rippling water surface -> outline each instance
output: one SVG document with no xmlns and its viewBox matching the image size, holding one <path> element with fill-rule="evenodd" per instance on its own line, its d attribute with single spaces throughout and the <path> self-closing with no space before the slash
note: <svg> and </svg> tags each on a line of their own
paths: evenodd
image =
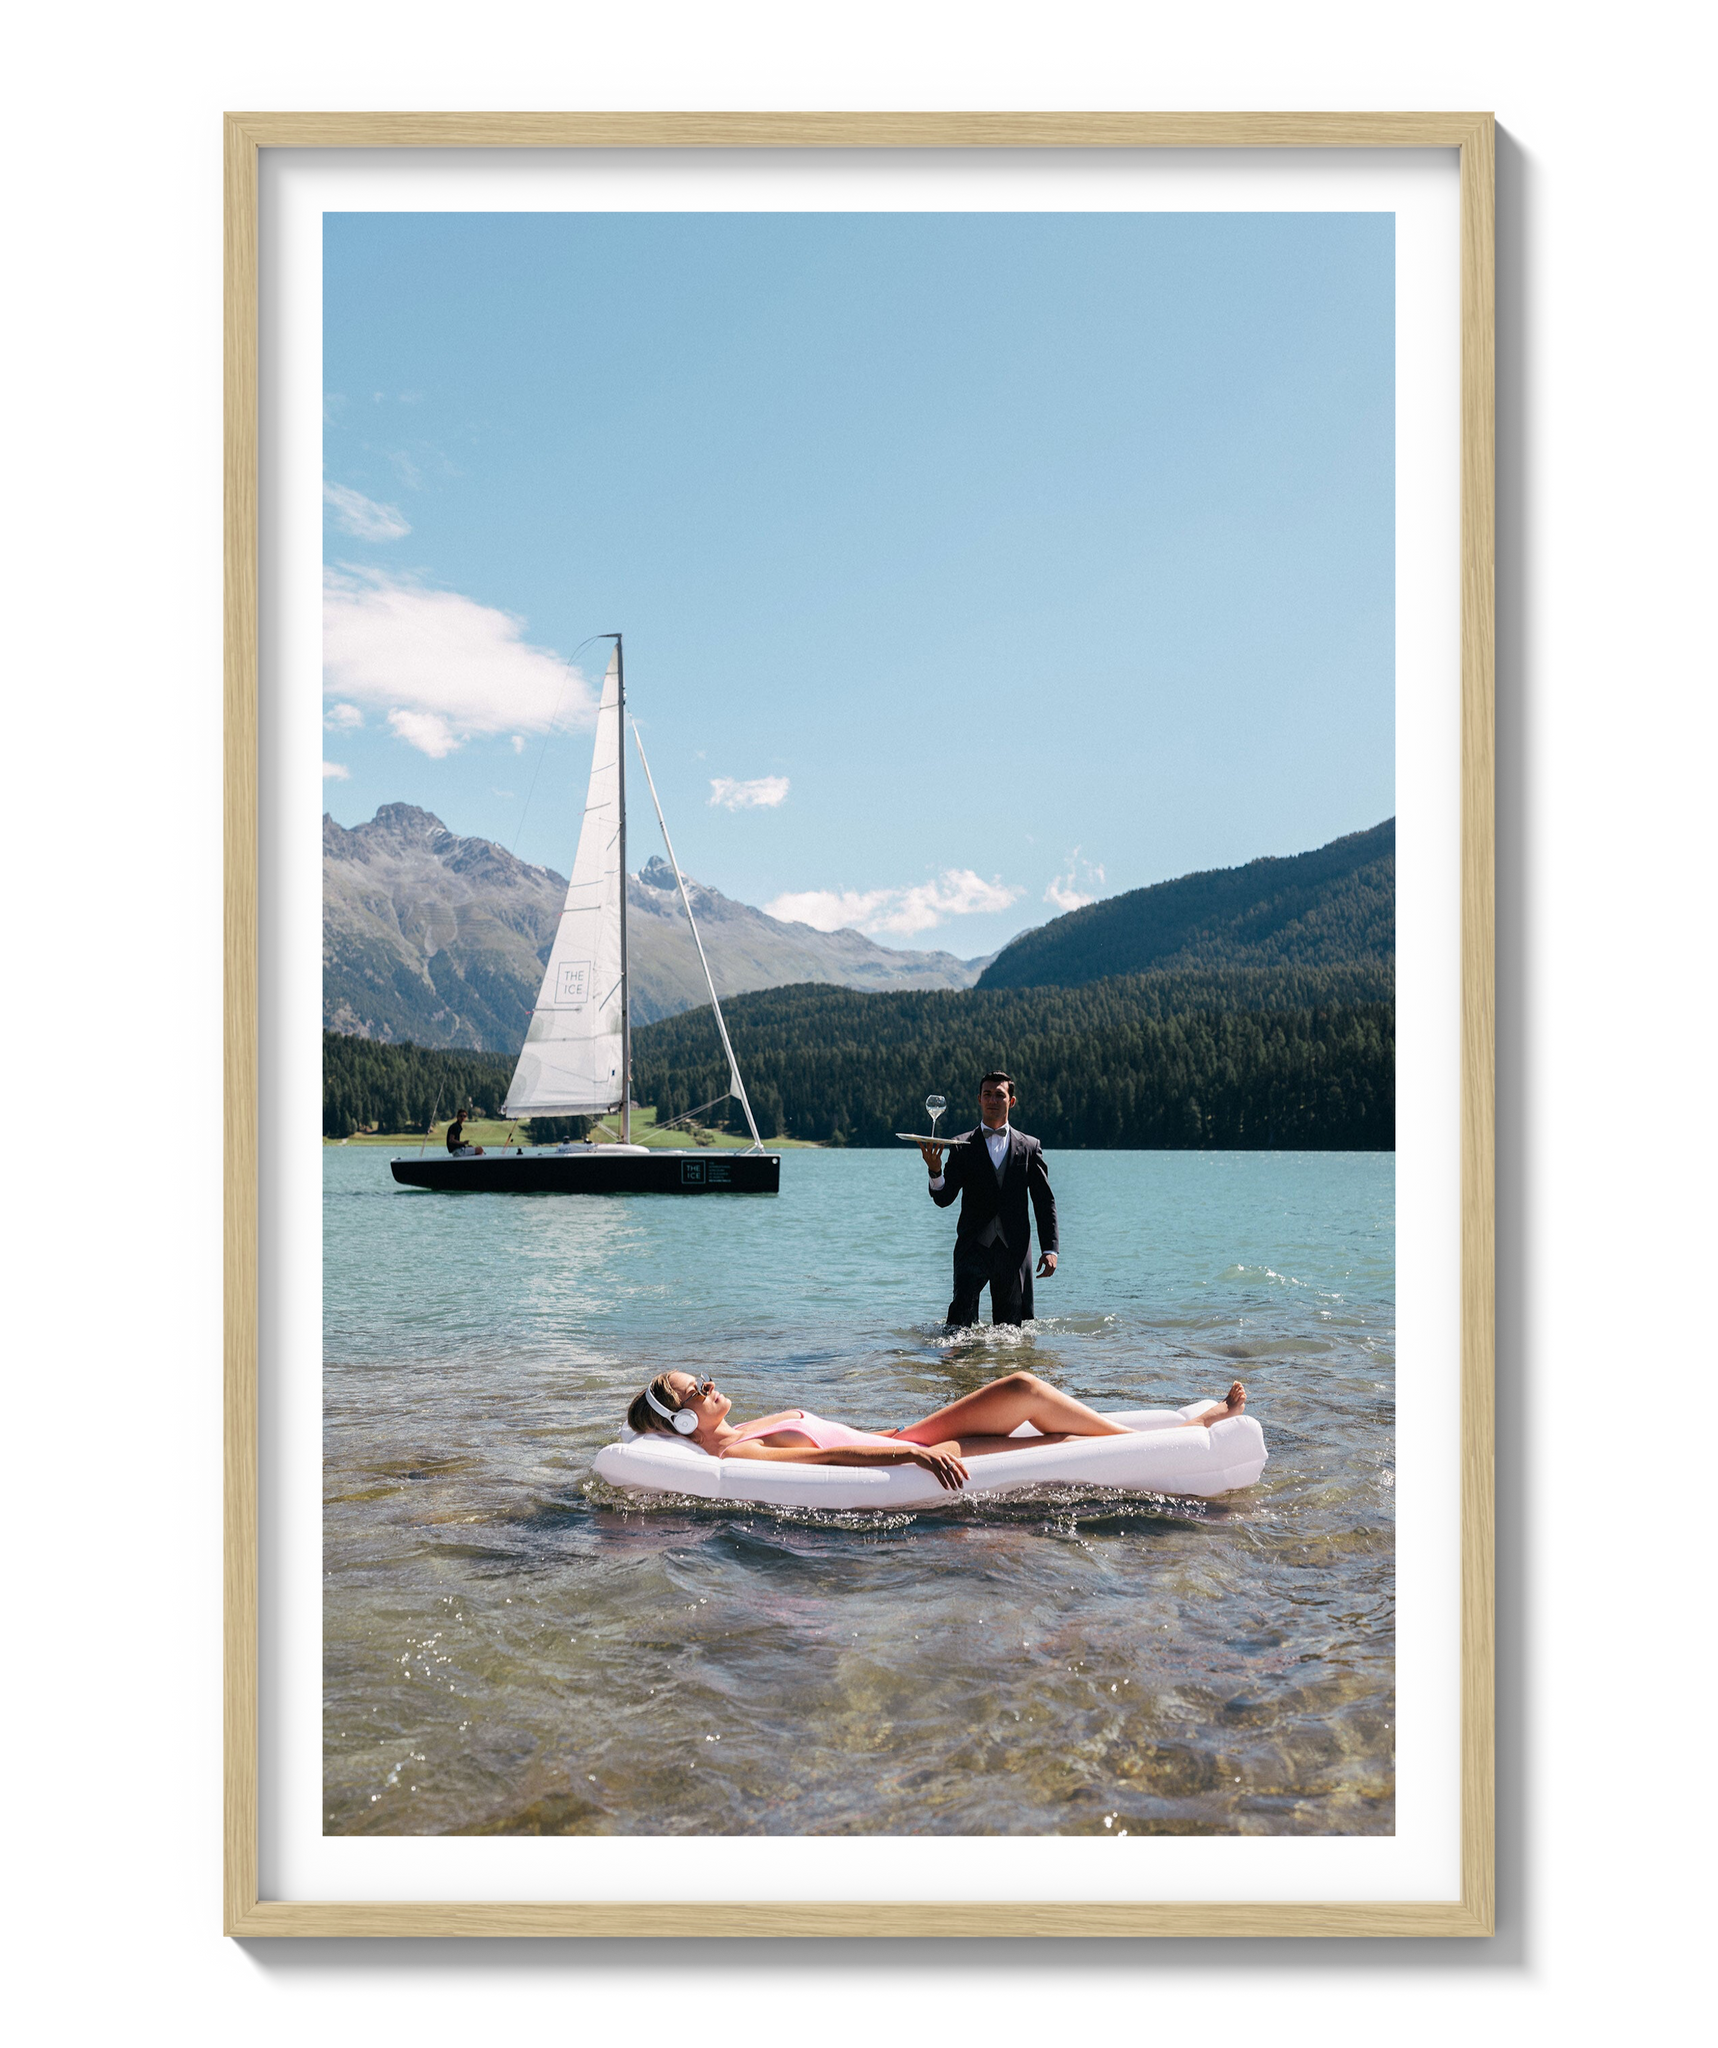
<svg viewBox="0 0 1718 2048">
<path fill-rule="evenodd" d="M 952 1219 L 932 1209 L 915 1154 L 787 1152 L 779 1198 L 452 1198 L 395 1188 L 380 1149 L 325 1151 L 325 1829 L 332 1833 L 1388 1833 L 1394 1828 L 1394 1158 L 1387 1155 L 1088 1153 L 1052 1157 L 1065 1257 L 1024 1332 L 945 1333 Z M 861 1426 L 903 1423 L 1005 1371 L 1025 1366 L 1098 1407 L 1179 1404 L 1243 1377 L 1271 1454 L 1260 1485 L 1215 1503 L 1071 1488 L 884 1517 L 665 1503 L 608 1489 L 591 1468 L 642 1381 L 665 1365 L 711 1372 L 744 1416 L 800 1403 Z"/>
</svg>

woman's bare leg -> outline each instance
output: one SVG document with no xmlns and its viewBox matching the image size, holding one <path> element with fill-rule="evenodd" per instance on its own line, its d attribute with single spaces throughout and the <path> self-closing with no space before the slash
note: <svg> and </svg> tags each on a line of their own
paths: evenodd
<svg viewBox="0 0 1718 2048">
<path fill-rule="evenodd" d="M 1022 1422 L 1029 1422 L 1044 1435 L 1106 1436 L 1129 1433 L 1123 1428 L 1027 1372 L 1009 1375 L 936 1411 L 933 1415 L 899 1432 L 905 1440 L 929 1444 L 956 1437 L 981 1436 L 1008 1437 Z"/>
<path fill-rule="evenodd" d="M 926 1445 L 982 1437 L 1008 1438 L 1022 1422 L 1029 1422 L 1045 1437 L 1113 1436 L 1132 1432 L 1024 1371 L 1010 1375 L 948 1405 L 918 1423 L 896 1432 L 904 1440 Z M 1204 1427 L 1243 1412 L 1246 1396 L 1241 1382 L 1235 1380 L 1223 1405 L 1184 1426 Z"/>
</svg>

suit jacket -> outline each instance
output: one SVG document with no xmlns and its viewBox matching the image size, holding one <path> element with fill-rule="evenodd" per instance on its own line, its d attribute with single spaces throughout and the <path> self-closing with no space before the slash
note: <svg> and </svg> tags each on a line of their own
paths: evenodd
<svg viewBox="0 0 1718 2048">
<path fill-rule="evenodd" d="M 1029 1201 L 1036 1217 L 1040 1251 L 1059 1252 L 1057 1213 L 1040 1141 L 1010 1127 L 1009 1147 L 1000 1177 L 993 1167 L 981 1125 L 964 1134 L 971 1142 L 951 1149 L 945 1157 L 942 1188 L 930 1190 L 933 1201 L 941 1208 L 961 1199 L 955 1250 L 992 1241 L 996 1224 L 1012 1252 L 1023 1259 L 1030 1251 Z"/>
</svg>

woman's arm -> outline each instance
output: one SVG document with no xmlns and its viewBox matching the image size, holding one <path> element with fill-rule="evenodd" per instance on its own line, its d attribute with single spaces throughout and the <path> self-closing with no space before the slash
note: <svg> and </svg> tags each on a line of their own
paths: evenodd
<svg viewBox="0 0 1718 2048">
<path fill-rule="evenodd" d="M 946 1490 L 959 1491 L 968 1477 L 966 1468 L 955 1451 L 944 1445 L 921 1446 L 903 1442 L 899 1450 L 877 1446 L 850 1446 L 821 1450 L 814 1447 L 770 1447 L 750 1438 L 716 1452 L 717 1457 L 852 1467 L 912 1463 L 932 1473 Z"/>
</svg>

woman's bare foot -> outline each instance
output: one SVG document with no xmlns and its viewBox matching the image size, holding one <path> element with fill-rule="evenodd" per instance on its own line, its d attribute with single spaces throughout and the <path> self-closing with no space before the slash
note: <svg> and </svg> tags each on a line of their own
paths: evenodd
<svg viewBox="0 0 1718 2048">
<path fill-rule="evenodd" d="M 1216 1423 L 1240 1415 L 1245 1411 L 1246 1391 L 1241 1381 L 1236 1380 L 1232 1384 L 1221 1406 L 1209 1409 L 1193 1420 L 1193 1426 L 1208 1427 Z"/>
</svg>

